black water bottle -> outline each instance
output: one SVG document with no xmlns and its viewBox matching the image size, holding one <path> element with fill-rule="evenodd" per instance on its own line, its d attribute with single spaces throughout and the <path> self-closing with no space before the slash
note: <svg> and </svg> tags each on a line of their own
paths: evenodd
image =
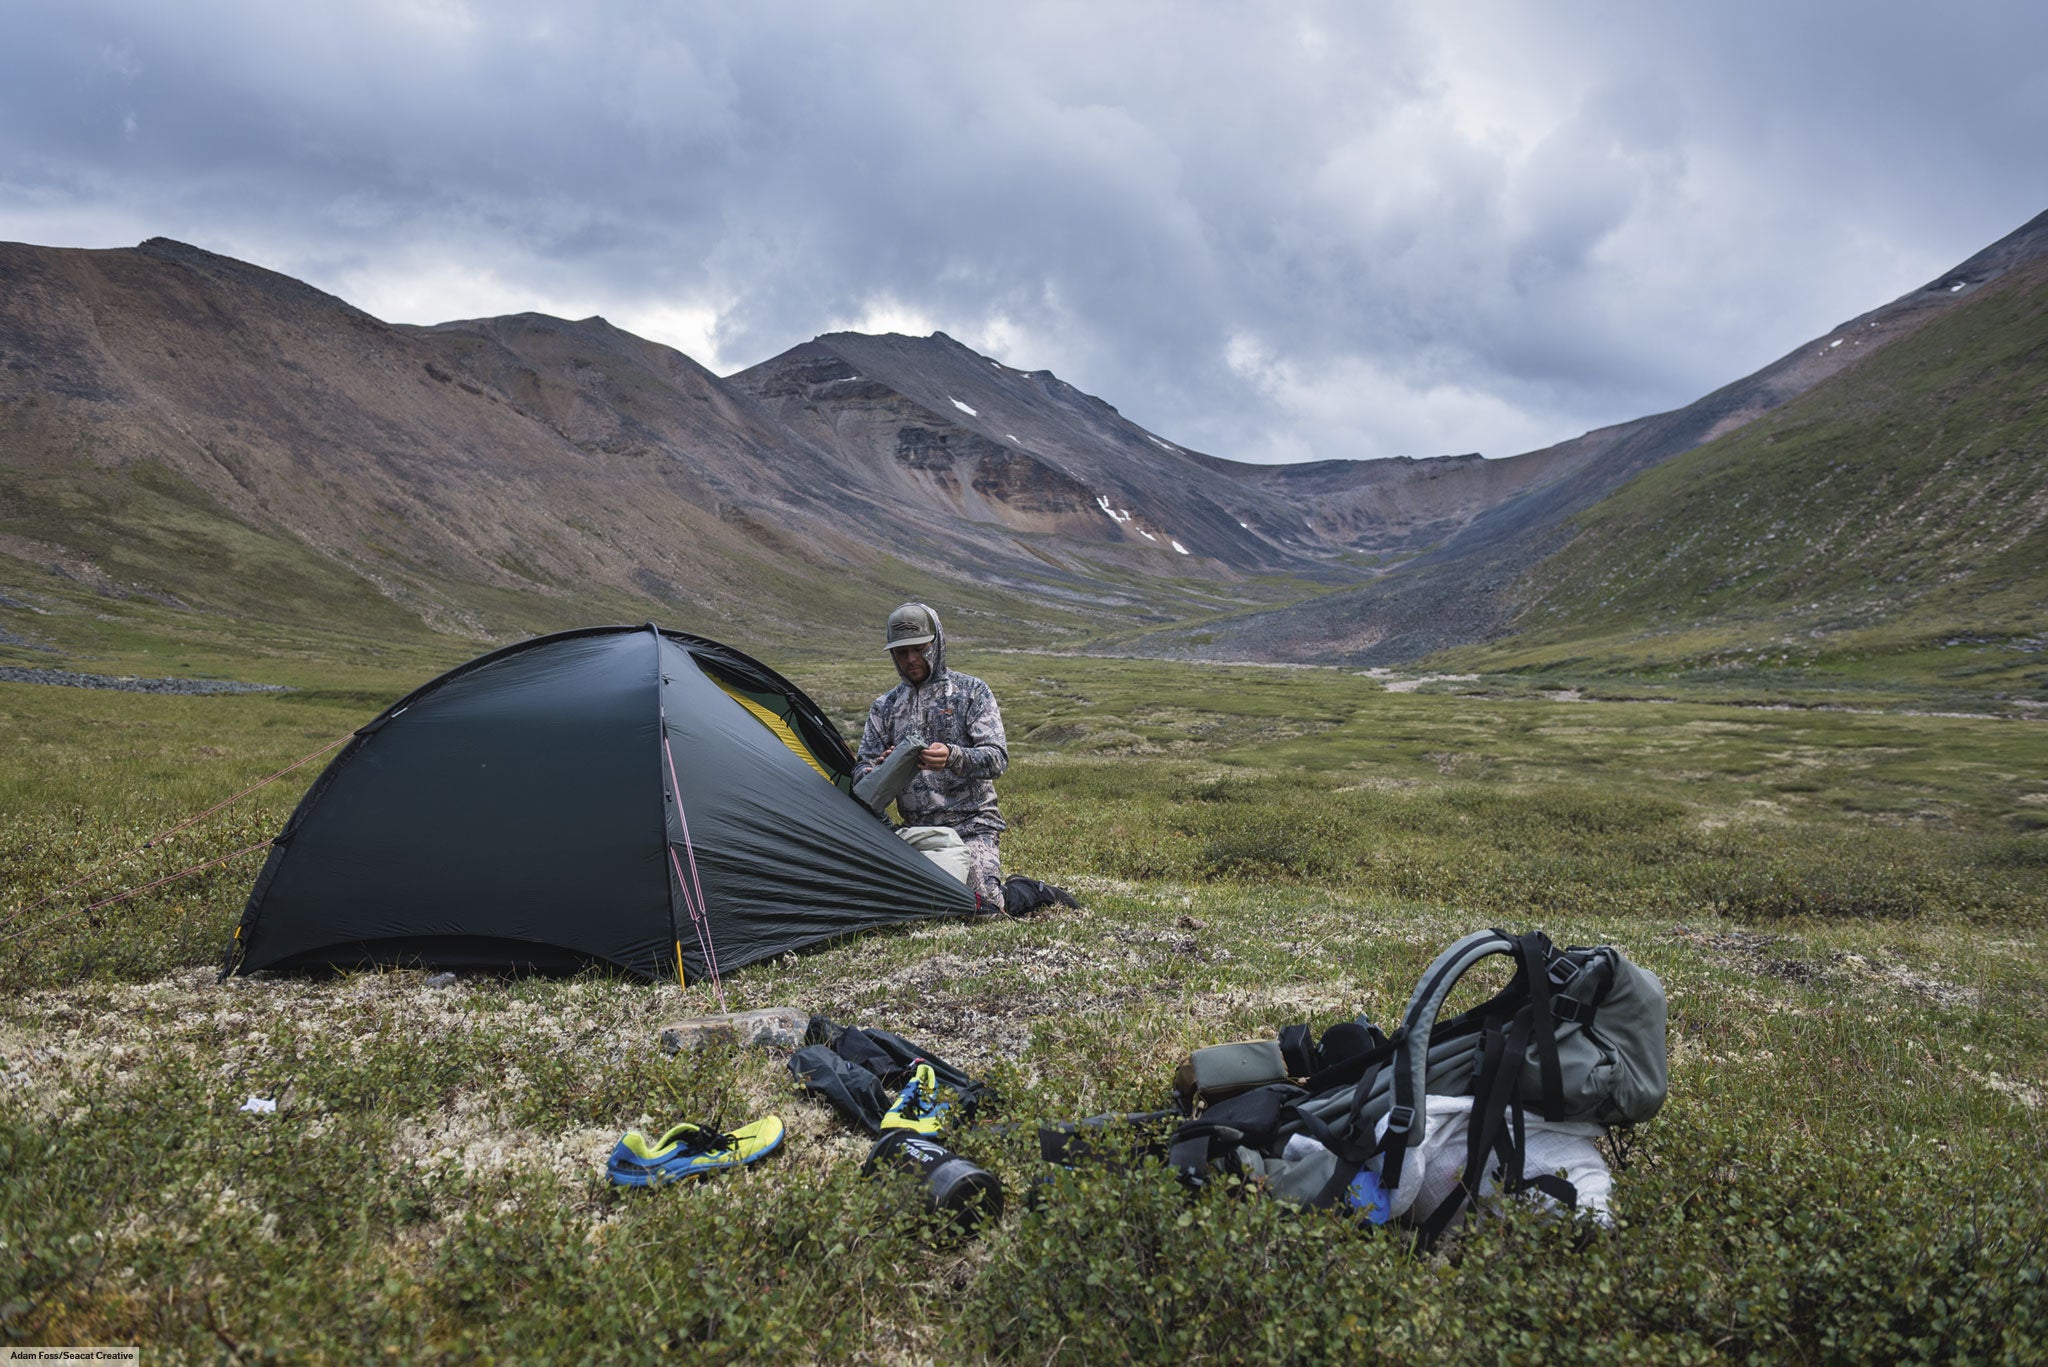
<svg viewBox="0 0 2048 1367">
<path fill-rule="evenodd" d="M 886 1167 L 917 1176 L 932 1210 L 951 1219 L 963 1230 L 970 1230 L 983 1219 L 999 1220 L 1002 1209 L 1002 1187 L 995 1176 L 929 1138 L 909 1130 L 894 1130 L 884 1136 L 872 1150 L 861 1171 L 868 1176 Z"/>
</svg>

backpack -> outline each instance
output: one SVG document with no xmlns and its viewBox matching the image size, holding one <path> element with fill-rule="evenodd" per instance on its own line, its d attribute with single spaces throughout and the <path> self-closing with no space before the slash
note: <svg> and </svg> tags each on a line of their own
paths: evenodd
<svg viewBox="0 0 2048 1367">
<path fill-rule="evenodd" d="M 1546 1172 L 1527 1173 L 1531 1112 L 1549 1125 L 1627 1126 L 1651 1119 L 1661 1107 L 1668 1091 L 1667 1007 L 1660 981 L 1610 946 L 1558 949 L 1539 931 L 1517 937 L 1494 929 L 1467 935 L 1439 954 L 1417 983 L 1398 1029 L 1388 1038 L 1362 1021 L 1331 1027 L 1320 1046 L 1309 1044 L 1305 1026 L 1280 1031 L 1281 1052 L 1302 1087 L 1284 1101 L 1272 1128 L 1239 1124 L 1212 1108 L 1183 1126 L 1172 1147 L 1175 1165 L 1192 1180 L 1212 1164 L 1241 1172 L 1255 1166 L 1276 1192 L 1314 1206 L 1343 1202 L 1364 1174 L 1421 1228 L 1420 1244 L 1430 1246 L 1482 1190 L 1536 1188 L 1567 1207 L 1577 1204 L 1574 1186 Z M 1408 1156 L 1427 1137 L 1429 1096 L 1471 1098 L 1462 1175 L 1449 1197 L 1424 1210 L 1399 1189 L 1414 1167 Z M 1517 969 L 1511 982 L 1493 998 L 1449 1020 L 1438 1020 L 1444 1002 L 1462 974 L 1492 955 L 1512 956 Z M 1289 1147 L 1297 1136 L 1315 1143 Z"/>
<path fill-rule="evenodd" d="M 1465 936 L 1441 953 L 1419 980 L 1383 1063 L 1353 1086 L 1340 1130 L 1329 1106 L 1311 1123 L 1326 1128 L 1348 1151 L 1373 1164 L 1381 1191 L 1399 1190 L 1408 1153 L 1428 1132 L 1424 1094 L 1473 1097 L 1463 1179 L 1450 1197 L 1422 1218 L 1423 1243 L 1433 1242 L 1481 1186 L 1490 1161 L 1498 1159 L 1504 1191 L 1531 1185 L 1569 1207 L 1577 1196 L 1568 1184 L 1542 1174 L 1523 1181 L 1526 1140 L 1525 1113 L 1533 1109 L 1544 1121 L 1631 1125 L 1653 1118 L 1668 1094 L 1667 1009 L 1661 982 L 1611 947 L 1557 949 L 1541 931 L 1515 937 L 1495 929 Z M 1462 974 L 1493 955 L 1512 956 L 1516 975 L 1497 996 L 1446 1022 L 1438 1019 L 1443 1003 Z"/>
</svg>

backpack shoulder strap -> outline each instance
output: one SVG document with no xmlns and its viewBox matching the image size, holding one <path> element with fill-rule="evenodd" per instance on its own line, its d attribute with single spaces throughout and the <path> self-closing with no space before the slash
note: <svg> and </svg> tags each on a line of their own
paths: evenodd
<svg viewBox="0 0 2048 1367">
<path fill-rule="evenodd" d="M 1460 977 L 1475 964 L 1491 955 L 1516 953 L 1516 941 L 1497 929 L 1471 933 L 1446 948 L 1428 967 L 1415 988 L 1401 1024 L 1394 1037 L 1393 1072 L 1386 1133 L 1380 1147 L 1383 1155 L 1379 1180 L 1383 1189 L 1398 1187 L 1406 1150 L 1426 1137 L 1426 1113 L 1423 1103 L 1431 1034 L 1443 1004 Z"/>
<path fill-rule="evenodd" d="M 1241 1130 L 1225 1124 L 1201 1120 L 1189 1120 L 1180 1125 L 1169 1140 L 1167 1162 L 1184 1184 L 1197 1187 L 1205 1183 L 1212 1167 L 1229 1174 L 1241 1171 L 1235 1151 L 1247 1138 Z"/>
<path fill-rule="evenodd" d="M 1542 1094 L 1541 1108 L 1544 1119 L 1555 1122 L 1562 1119 L 1564 1114 L 1562 1071 L 1556 1035 L 1556 1019 L 1553 1012 L 1553 949 L 1548 937 L 1542 931 L 1532 931 L 1515 941 L 1514 949 L 1528 986 L 1530 1019 L 1529 1035 L 1538 1055 Z M 1559 965 L 1568 975 L 1574 966 L 1567 963 Z"/>
</svg>

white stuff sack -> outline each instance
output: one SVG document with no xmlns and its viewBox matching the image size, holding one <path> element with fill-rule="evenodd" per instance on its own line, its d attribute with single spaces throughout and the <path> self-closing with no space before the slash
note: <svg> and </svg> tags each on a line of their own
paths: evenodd
<svg viewBox="0 0 2048 1367">
<path fill-rule="evenodd" d="M 1426 1095 L 1426 1134 L 1420 1145 L 1409 1149 L 1404 1160 L 1400 1187 L 1387 1192 L 1393 1218 L 1420 1225 L 1458 1187 L 1463 1171 L 1473 1097 Z M 1571 1183 L 1577 1192 L 1577 1210 L 1587 1212 L 1602 1225 L 1611 1224 L 1611 1172 L 1597 1143 L 1606 1129 L 1596 1122 L 1547 1122 L 1538 1115 L 1525 1113 L 1526 1147 L 1523 1176 L 1556 1175 Z M 1481 1198 L 1497 1195 L 1491 1161 L 1478 1191 Z M 1547 1196 L 1531 1188 L 1527 1193 L 1548 1207 L 1557 1205 Z M 1377 1130 L 1383 1135 L 1388 1121 L 1382 1117 Z M 1461 1223 L 1466 1212 L 1461 1211 L 1452 1228 Z"/>
<path fill-rule="evenodd" d="M 963 884 L 968 884 L 970 873 L 970 860 L 963 838 L 954 828 L 941 826 L 906 826 L 898 830 L 899 837 L 924 854 L 948 874 Z"/>
</svg>

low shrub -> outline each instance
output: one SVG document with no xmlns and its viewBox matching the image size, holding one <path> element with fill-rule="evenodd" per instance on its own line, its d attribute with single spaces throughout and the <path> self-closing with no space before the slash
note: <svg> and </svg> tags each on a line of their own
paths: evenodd
<svg viewBox="0 0 2048 1367">
<path fill-rule="evenodd" d="M 1516 1205 L 1474 1222 L 1436 1258 L 1415 1257 L 1402 1233 L 1358 1226 L 1338 1213 L 1301 1212 L 1224 1182 L 1192 1196 L 1162 1168 L 1060 1173 L 1028 1211 L 988 1238 L 988 1255 L 957 1310 L 957 1330 L 980 1355 L 1014 1361 L 1250 1362 L 1555 1360 L 1600 1362 L 1746 1360 L 1880 1361 L 2025 1360 L 2048 1323 L 2048 1222 L 2035 1177 L 1975 1159 L 1965 1165 L 1925 1144 L 1903 1154 L 1876 1139 L 1828 1145 L 1775 1128 L 1761 1152 L 1733 1125 L 1653 1130 L 1655 1156 L 1624 1178 L 1625 1224 L 1606 1232 Z M 1900 1205 L 1902 1191 L 1948 1195 Z"/>
</svg>

